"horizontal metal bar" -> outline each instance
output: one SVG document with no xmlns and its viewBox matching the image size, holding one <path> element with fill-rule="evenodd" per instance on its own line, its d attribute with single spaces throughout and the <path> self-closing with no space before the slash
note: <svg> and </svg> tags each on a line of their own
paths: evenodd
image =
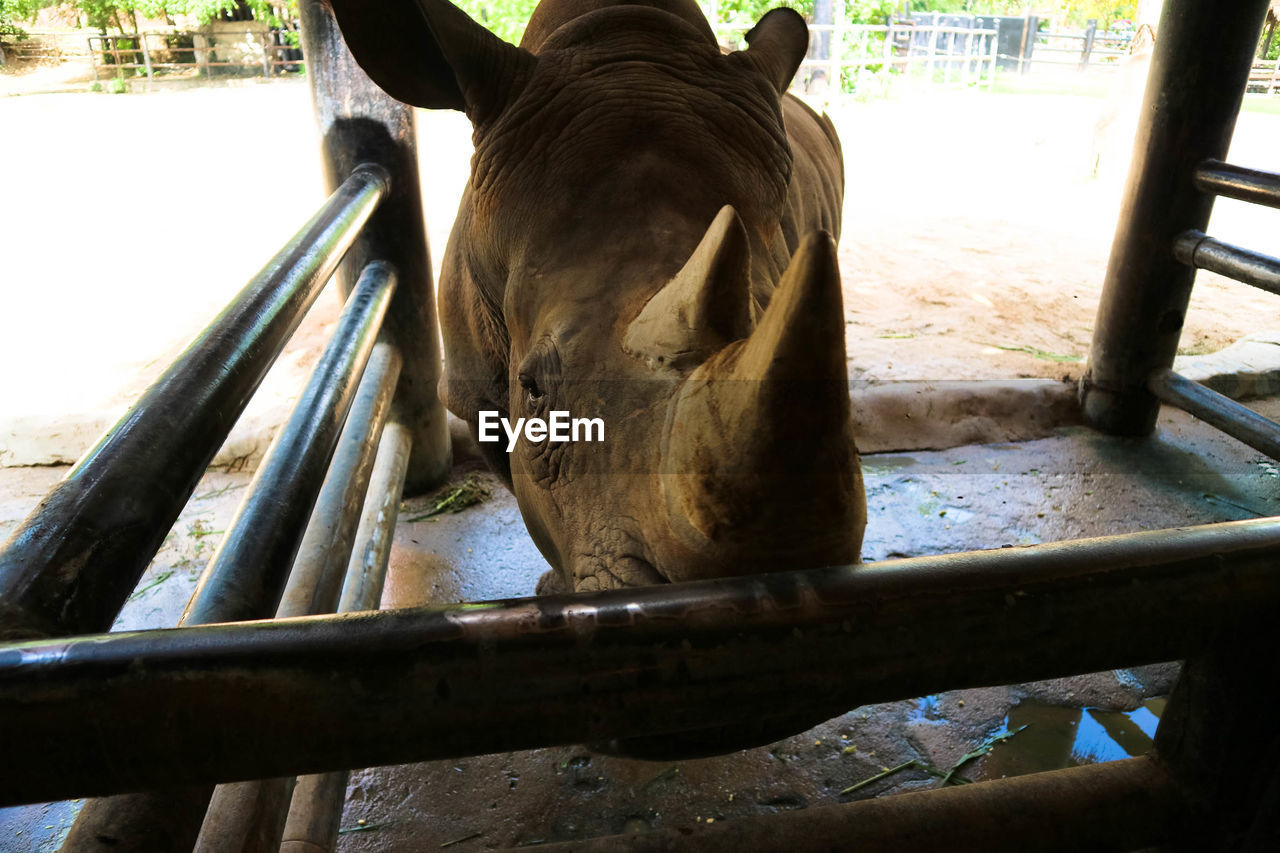
<svg viewBox="0 0 1280 853">
<path fill-rule="evenodd" d="M 779 850 L 802 851 L 911 849 L 910 840 L 931 839 L 928 849 L 979 850 L 985 853 L 1075 853 L 1079 851 L 1124 851 L 1153 848 L 1186 841 L 1194 813 L 1164 767 L 1151 758 L 1142 757 L 974 784 L 918 791 L 850 803 L 723 820 L 641 833 L 611 836 L 538 846 L 547 853 L 627 853 L 679 851 L 734 853 L 745 850 Z"/>
<path fill-rule="evenodd" d="M 1176 659 L 1200 652 L 1240 623 L 1273 617 L 1280 600 L 1280 519 L 1263 519 L 1026 547 L 644 588 L 407 610 L 120 634 L 0 646 L 0 731 L 22 733 L 6 740 L 0 806 L 204 781 L 231 781 L 565 744 L 628 741 L 627 751 L 649 755 L 767 742 L 861 705 L 971 686 L 1011 683 Z M 83 724 L 90 704 L 94 725 Z"/>
<path fill-rule="evenodd" d="M 1280 296 L 1280 259 L 1227 243 L 1208 236 L 1197 230 L 1189 230 L 1179 235 L 1174 244 L 1174 257 L 1185 265 L 1217 273 Z"/>
<path fill-rule="evenodd" d="M 1280 425 L 1229 398 L 1169 369 L 1162 369 L 1154 372 L 1148 380 L 1148 390 L 1163 402 L 1181 409 L 1274 459 L 1280 460 Z"/>
<path fill-rule="evenodd" d="M 1200 164 L 1195 173 L 1194 178 L 1196 187 L 1205 192 L 1272 207 L 1280 208 L 1280 174 L 1271 173 L 1239 166 L 1214 159 L 1209 159 Z"/>
<path fill-rule="evenodd" d="M 54 636 L 107 630 L 258 385 L 390 184 L 386 171 L 377 166 L 360 166 L 319 211 L 262 270 L 31 513 L 0 550 L 0 638 Z"/>
<path fill-rule="evenodd" d="M 180 624 L 190 625 L 263 618 L 274 614 L 361 377 L 397 283 L 395 273 L 388 265 L 376 262 L 366 267 L 346 304 L 333 334 L 290 416 L 269 447 L 224 538 L 198 582 Z"/>
</svg>

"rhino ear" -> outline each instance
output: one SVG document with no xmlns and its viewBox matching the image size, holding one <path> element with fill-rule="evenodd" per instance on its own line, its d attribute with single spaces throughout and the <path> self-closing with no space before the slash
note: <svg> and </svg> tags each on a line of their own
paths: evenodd
<svg viewBox="0 0 1280 853">
<path fill-rule="evenodd" d="M 446 0 L 389 0 L 375 4 L 365 0 L 330 0 L 344 39 L 359 65 L 379 87 L 398 100 L 420 107 L 465 110 L 474 122 L 495 116 L 524 85 L 535 61 L 531 53 L 501 40 Z"/>
<path fill-rule="evenodd" d="M 808 50 L 809 32 L 802 16 L 791 8 L 779 7 L 768 11 L 744 37 L 750 47 L 743 53 L 775 86 L 780 94 L 785 93 Z"/>
</svg>

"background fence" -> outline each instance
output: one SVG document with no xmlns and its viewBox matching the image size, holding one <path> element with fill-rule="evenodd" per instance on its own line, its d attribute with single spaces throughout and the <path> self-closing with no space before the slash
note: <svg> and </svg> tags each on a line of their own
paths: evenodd
<svg viewBox="0 0 1280 853">
<path fill-rule="evenodd" d="M 838 20 L 834 25 L 809 24 L 811 53 L 800 65 L 793 86 L 809 94 L 833 99 L 844 95 L 865 94 L 882 94 L 892 81 L 966 87 L 993 83 L 997 57 L 997 30 L 947 25 L 919 26 L 912 22 L 898 21 L 885 25 L 846 25 Z M 715 24 L 713 28 L 722 44 L 733 47 L 746 46 L 742 38 L 751 26 L 742 24 Z"/>
<path fill-rule="evenodd" d="M 221 29 L 190 31 L 167 31 L 124 34 L 91 35 L 87 37 L 88 53 L 93 63 L 95 79 L 119 75 L 123 71 L 144 72 L 150 81 L 158 71 L 175 71 L 194 70 L 202 76 L 211 76 L 218 69 L 230 73 L 260 72 L 265 76 L 300 70 L 304 61 L 298 44 L 296 29 L 264 28 L 253 29 Z"/>
<path fill-rule="evenodd" d="M 824 100 L 851 95 L 883 95 L 894 84 L 964 87 L 993 84 L 996 69 L 1026 73 L 1039 70 L 1105 71 L 1119 67 L 1132 50 L 1145 50 L 1151 43 L 1142 31 L 1100 32 L 1095 20 L 1081 32 L 1043 30 L 1038 16 L 977 16 L 928 12 L 895 19 L 884 25 L 850 25 L 838 10 L 833 24 L 810 24 L 811 48 L 796 78 L 796 88 Z M 163 29 L 134 33 L 87 34 L 83 32 L 31 31 L 26 39 L 6 38 L 3 48 L 8 62 L 91 62 L 95 80 L 144 75 L 150 80 L 162 74 L 275 76 L 299 71 L 304 67 L 295 25 L 274 29 L 261 22 L 218 23 L 195 30 Z M 1280 94 L 1280 60 L 1255 60 L 1248 91 Z M 712 25 L 722 43 L 738 48 L 754 21 Z"/>
</svg>

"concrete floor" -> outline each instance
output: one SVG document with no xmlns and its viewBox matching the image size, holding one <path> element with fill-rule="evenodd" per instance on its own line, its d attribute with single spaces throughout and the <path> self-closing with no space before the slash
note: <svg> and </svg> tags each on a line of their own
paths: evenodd
<svg viewBox="0 0 1280 853">
<path fill-rule="evenodd" d="M 1138 754 L 1148 747 L 1156 719 L 1177 670 L 1173 665 L 1158 665 L 1041 683 L 967 690 L 854 709 L 807 732 L 765 747 L 709 759 L 655 764 L 603 756 L 577 746 L 353 772 L 338 849 L 345 851 L 496 848 L 657 828 L 831 804 L 938 784 L 938 779 L 916 766 L 843 794 L 842 790 L 913 759 L 947 772 L 968 752 L 1028 725 L 958 771 L 960 778 L 990 778 Z M 870 513 L 864 557 L 868 560 L 1025 544 L 1280 514 L 1280 469 L 1271 461 L 1180 412 L 1164 410 L 1156 436 L 1146 440 L 1113 440 L 1080 427 L 1063 427 L 1047 438 L 1016 443 L 968 445 L 944 450 L 864 456 Z M 399 524 L 383 607 L 528 595 L 546 566 L 525 532 L 512 496 L 497 487 L 491 500 L 461 513 Z M 175 621 L 249 481 L 246 473 L 208 474 L 118 621 L 117 628 L 159 627 Z M 54 851 L 78 809 L 78 802 L 0 810 L 0 851 Z M 0 469 L 0 536 L 5 536 L 65 468 Z M 429 496 L 406 501 L 401 519 L 419 516 L 433 501 Z M 1280 416 L 1280 399 L 1249 404 L 1270 417 Z"/>
</svg>

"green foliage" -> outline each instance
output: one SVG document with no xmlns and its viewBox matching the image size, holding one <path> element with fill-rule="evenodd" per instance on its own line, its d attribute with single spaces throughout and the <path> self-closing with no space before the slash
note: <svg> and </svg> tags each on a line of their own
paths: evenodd
<svg viewBox="0 0 1280 853">
<path fill-rule="evenodd" d="M 915 12 L 926 12 L 935 11 L 948 14 L 999 15 L 1012 15 L 1021 16 L 1025 12 L 1026 4 L 1020 0 L 911 0 L 911 9 Z"/>
<path fill-rule="evenodd" d="M 30 22 L 41 8 L 52 4 L 54 0 L 0 0 L 0 36 L 16 37 L 16 41 L 24 39 L 28 36 L 19 24 Z"/>
<path fill-rule="evenodd" d="M 814 14 L 814 0 L 720 0 L 717 6 L 719 14 L 719 23 L 730 23 L 747 27 L 752 25 L 771 9 L 781 6 L 793 8 L 811 22 Z M 846 21 L 853 24 L 885 24 L 899 4 L 891 0 L 845 0 L 843 7 Z"/>
<path fill-rule="evenodd" d="M 1256 53 L 1261 59 L 1272 60 L 1280 59 L 1280 31 L 1269 23 L 1263 28 Z M 1267 39 L 1270 34 L 1269 45 Z M 1265 47 L 1265 55 L 1262 54 Z"/>
<path fill-rule="evenodd" d="M 1033 5 L 1035 11 L 1043 21 L 1051 18 L 1073 29 L 1083 29 L 1089 19 L 1098 20 L 1099 30 L 1105 30 L 1115 21 L 1121 19 L 1133 20 L 1136 16 L 1137 0 L 1050 0 Z M 911 10 L 919 12 L 935 11 L 950 14 L 997 15 L 1021 16 L 1027 13 L 1027 4 L 1022 0 L 910 0 Z"/>
<path fill-rule="evenodd" d="M 505 40 L 518 44 L 529 18 L 539 0 L 452 0 L 474 19 Z M 772 8 L 783 6 L 794 8 L 807 19 L 812 20 L 815 0 L 720 0 L 716 5 L 718 21 L 712 22 L 730 24 L 748 28 Z M 881 24 L 887 21 L 896 6 L 895 0 L 845 0 L 843 5 L 846 21 L 857 24 Z"/>
<path fill-rule="evenodd" d="M 138 17 L 159 18 L 190 14 L 201 21 L 213 20 L 225 12 L 230 13 L 238 8 L 236 0 L 15 0 L 0 0 L 0 4 L 11 4 L 29 7 L 31 16 L 40 8 L 47 6 L 60 6 L 74 11 L 83 17 L 89 27 L 102 30 L 114 27 L 123 31 L 136 29 Z M 295 0 L 278 0 L 274 3 L 267 0 L 245 0 L 245 4 L 253 13 L 254 18 L 275 24 L 279 23 L 273 7 L 297 8 Z"/>
<path fill-rule="evenodd" d="M 454 3 L 491 31 L 508 42 L 519 43 L 528 20 L 539 0 L 453 0 Z"/>
</svg>

